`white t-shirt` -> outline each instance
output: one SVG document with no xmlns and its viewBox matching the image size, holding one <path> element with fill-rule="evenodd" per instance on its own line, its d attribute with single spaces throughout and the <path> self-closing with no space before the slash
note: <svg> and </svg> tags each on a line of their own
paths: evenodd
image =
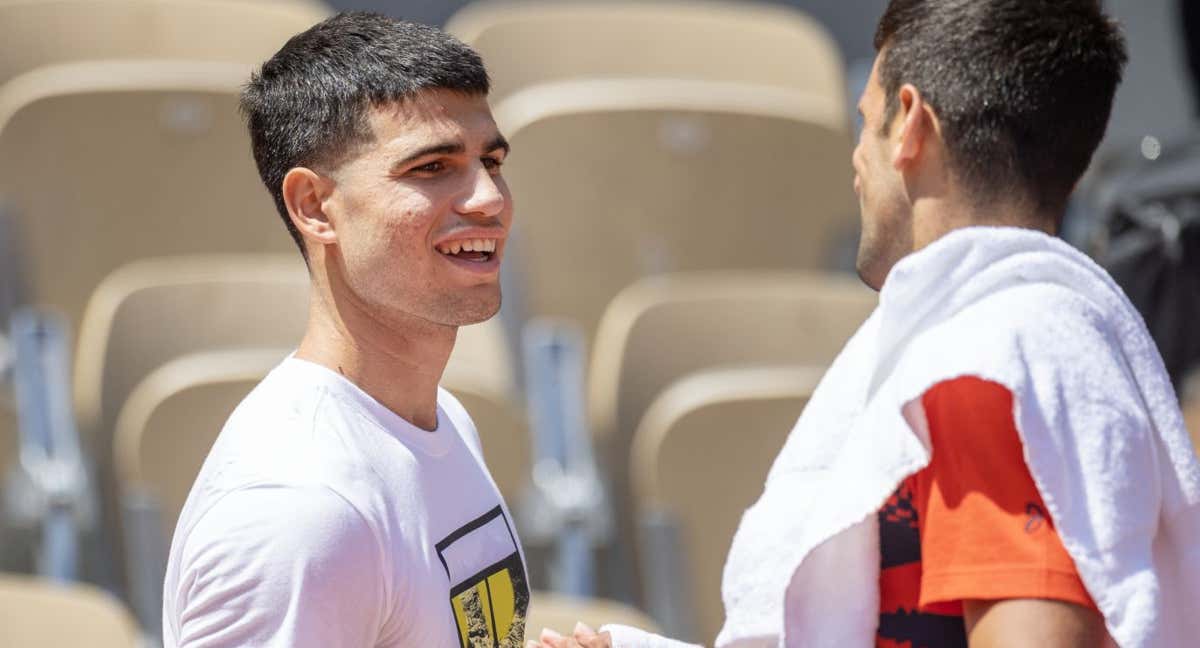
<svg viewBox="0 0 1200 648">
<path fill-rule="evenodd" d="M 399 417 L 338 374 L 316 364 L 290 357 L 272 371 L 235 410 L 212 448 L 182 511 L 171 546 L 164 590 L 164 645 L 194 648 L 257 646 L 347 648 L 406 646 L 521 646 L 529 593 L 522 555 L 511 517 L 484 464 L 476 429 L 464 409 L 447 391 L 438 390 L 438 429 L 425 432 Z"/>
</svg>

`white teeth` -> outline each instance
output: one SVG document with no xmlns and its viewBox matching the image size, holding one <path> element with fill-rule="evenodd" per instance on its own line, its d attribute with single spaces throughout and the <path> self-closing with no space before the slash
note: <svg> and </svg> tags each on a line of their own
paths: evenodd
<svg viewBox="0 0 1200 648">
<path fill-rule="evenodd" d="M 458 241 L 435 246 L 439 252 L 447 255 L 458 254 L 463 251 L 472 251 L 486 253 L 494 253 L 497 247 L 497 241 L 494 239 L 475 239 Z"/>
</svg>

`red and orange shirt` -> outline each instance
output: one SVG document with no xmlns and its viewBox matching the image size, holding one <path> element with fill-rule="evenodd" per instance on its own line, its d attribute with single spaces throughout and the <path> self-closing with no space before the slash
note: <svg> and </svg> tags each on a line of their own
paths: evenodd
<svg viewBox="0 0 1200 648">
<path fill-rule="evenodd" d="M 923 395 L 922 402 L 928 421 L 932 451 L 931 462 L 925 469 L 907 478 L 878 513 L 881 537 L 881 606 L 876 648 L 934 648 L 967 646 L 961 601 L 1024 598 L 1055 599 L 1096 609 L 1052 523 L 1024 459 L 1022 445 L 1013 420 L 1012 394 L 1000 384 L 965 376 L 937 384 Z"/>
</svg>

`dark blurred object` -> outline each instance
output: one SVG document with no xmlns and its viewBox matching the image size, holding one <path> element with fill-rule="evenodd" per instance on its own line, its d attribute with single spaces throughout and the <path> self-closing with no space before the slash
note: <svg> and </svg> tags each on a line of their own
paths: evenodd
<svg viewBox="0 0 1200 648">
<path fill-rule="evenodd" d="M 1193 83 L 1193 94 L 1195 98 L 1195 110 L 1200 116 L 1200 0 L 1180 0 L 1182 18 L 1183 40 L 1186 51 L 1187 60 Z"/>
<path fill-rule="evenodd" d="M 1145 138 L 1140 155 L 1104 164 L 1090 186 L 1091 210 L 1101 220 L 1093 232 L 1090 252 L 1113 275 L 1142 315 L 1162 355 L 1175 387 L 1179 389 L 1188 369 L 1200 365 L 1200 132 L 1167 142 Z"/>
</svg>

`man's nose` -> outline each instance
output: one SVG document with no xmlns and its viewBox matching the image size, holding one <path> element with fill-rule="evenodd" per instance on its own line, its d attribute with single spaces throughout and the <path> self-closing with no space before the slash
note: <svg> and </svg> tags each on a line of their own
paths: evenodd
<svg viewBox="0 0 1200 648">
<path fill-rule="evenodd" d="M 481 166 L 474 173 L 469 186 L 460 202 L 458 211 L 465 215 L 473 215 L 483 217 L 494 217 L 502 213 L 506 206 L 508 199 L 501 186 L 502 181 L 498 176 L 494 176 L 485 168 Z"/>
</svg>

